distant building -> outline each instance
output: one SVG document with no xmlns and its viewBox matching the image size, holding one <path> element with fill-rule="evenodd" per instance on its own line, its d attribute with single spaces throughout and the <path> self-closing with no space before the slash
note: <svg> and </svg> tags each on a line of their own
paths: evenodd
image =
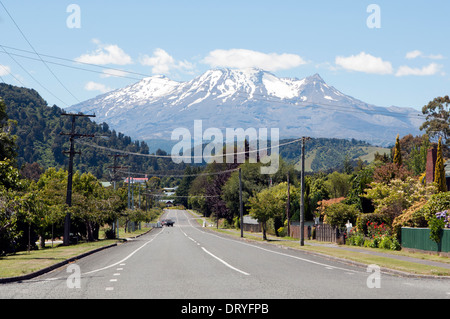
<svg viewBox="0 0 450 319">
<path fill-rule="evenodd" d="M 159 201 L 165 203 L 166 207 L 173 207 L 174 205 L 173 200 L 161 200 Z"/>
<path fill-rule="evenodd" d="M 178 186 L 177 186 L 173 188 L 163 188 L 164 194 L 166 196 L 170 196 L 175 195 L 176 189 L 177 191 Z"/>
<path fill-rule="evenodd" d="M 128 176 L 124 181 L 125 184 L 129 184 L 128 183 L 130 179 L 130 184 L 146 184 L 148 180 L 148 178 L 147 177 L 143 178 L 138 178 L 132 177 L 128 178 Z"/>
</svg>

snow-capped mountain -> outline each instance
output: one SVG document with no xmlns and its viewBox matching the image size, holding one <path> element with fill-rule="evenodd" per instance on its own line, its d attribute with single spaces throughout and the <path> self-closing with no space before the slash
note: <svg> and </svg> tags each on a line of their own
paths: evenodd
<svg viewBox="0 0 450 319">
<path fill-rule="evenodd" d="M 419 112 L 411 108 L 389 107 L 382 107 L 371 105 L 346 95 L 329 85 L 317 74 L 302 79 L 290 78 L 279 78 L 269 72 L 253 69 L 218 69 L 210 70 L 188 82 L 175 82 L 164 76 L 149 77 L 127 87 L 110 92 L 71 107 L 70 111 L 95 112 L 97 122 L 107 122 L 111 128 L 140 140 L 164 139 L 170 140 L 173 129 L 183 127 L 193 132 L 194 120 L 203 120 L 203 128 L 220 128 L 223 132 L 227 128 L 279 128 L 281 138 L 297 138 L 301 136 L 343 138 L 353 138 L 380 145 L 392 144 L 397 134 L 419 134 L 419 127 L 423 120 L 418 116 Z"/>
</svg>

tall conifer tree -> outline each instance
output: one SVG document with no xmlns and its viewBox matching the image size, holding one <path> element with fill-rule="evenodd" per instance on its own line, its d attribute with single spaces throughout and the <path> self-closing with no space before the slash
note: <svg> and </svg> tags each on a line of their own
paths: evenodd
<svg viewBox="0 0 450 319">
<path fill-rule="evenodd" d="M 398 165 L 396 166 L 401 166 L 402 164 L 402 160 L 400 144 L 399 139 L 399 135 L 398 133 L 396 140 L 396 142 L 394 151 L 394 155 L 393 162 Z"/>
<path fill-rule="evenodd" d="M 445 175 L 444 163 L 442 147 L 441 138 L 439 138 L 438 146 L 437 151 L 437 156 L 435 168 L 435 181 L 438 187 L 438 191 L 441 192 L 446 192 L 447 190 L 446 180 Z"/>
</svg>

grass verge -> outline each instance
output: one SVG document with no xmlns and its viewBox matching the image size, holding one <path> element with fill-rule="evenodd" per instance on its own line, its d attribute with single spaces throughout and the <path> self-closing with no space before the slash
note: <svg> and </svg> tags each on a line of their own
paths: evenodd
<svg viewBox="0 0 450 319">
<path fill-rule="evenodd" d="M 56 264 L 66 260 L 99 248 L 107 246 L 118 242 L 115 240 L 102 240 L 95 242 L 83 243 L 71 246 L 59 246 L 52 248 L 48 248 L 30 251 L 30 253 L 25 251 L 15 253 L 17 254 L 0 257 L 0 278 L 8 278 L 26 275 Z"/>
</svg>

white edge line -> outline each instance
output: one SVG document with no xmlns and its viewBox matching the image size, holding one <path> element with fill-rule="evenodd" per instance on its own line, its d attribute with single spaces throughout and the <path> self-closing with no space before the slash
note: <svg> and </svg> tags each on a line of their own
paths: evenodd
<svg viewBox="0 0 450 319">
<path fill-rule="evenodd" d="M 202 246 L 202 250 L 203 250 L 208 254 L 216 259 L 222 263 L 226 266 L 238 272 L 247 276 L 251 275 L 250 274 L 240 270 L 232 266 L 223 260 L 213 254 L 207 250 L 203 247 Z"/>
</svg>

